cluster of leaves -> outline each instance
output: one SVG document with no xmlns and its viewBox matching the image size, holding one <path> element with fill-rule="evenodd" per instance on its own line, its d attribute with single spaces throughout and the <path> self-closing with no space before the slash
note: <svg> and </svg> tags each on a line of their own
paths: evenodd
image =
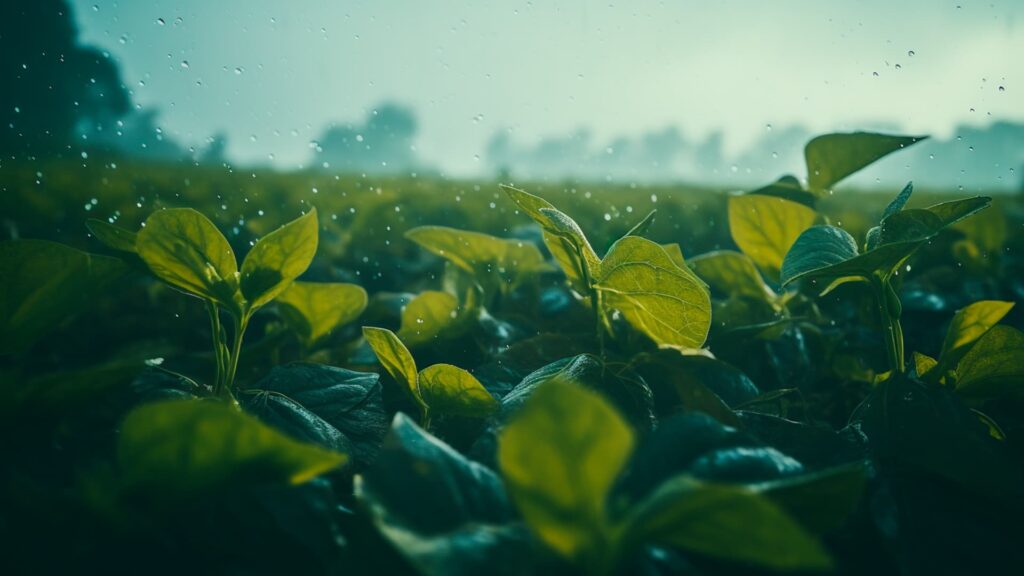
<svg viewBox="0 0 1024 576">
<path fill-rule="evenodd" d="M 654 241 L 654 212 L 617 234 L 598 236 L 542 197 L 505 185 L 508 206 L 537 225 L 502 237 L 432 223 L 403 230 L 409 246 L 424 253 L 411 293 L 367 292 L 344 273 L 314 262 L 324 229 L 315 209 L 253 241 L 240 267 L 233 244 L 202 213 L 181 207 L 154 211 L 137 233 L 97 219 L 87 222 L 92 235 L 121 258 L 92 254 L 46 240 L 0 242 L 0 354 L 4 355 L 4 433 L 22 439 L 5 464 L 0 536 L 38 570 L 104 565 L 113 572 L 202 570 L 214 573 L 578 573 L 723 574 L 777 572 L 919 573 L 992 571 L 1014 562 L 1020 530 L 1013 519 L 1024 504 L 1023 335 L 1015 326 L 1013 291 L 987 293 L 943 317 L 937 341 L 903 337 L 904 329 L 925 325 L 920 296 L 943 259 L 1006 281 L 1009 257 L 983 262 L 978 254 L 1006 240 L 964 226 L 991 201 L 980 197 L 911 209 L 908 184 L 859 242 L 826 214 L 833 187 L 847 175 L 921 139 L 859 133 L 824 135 L 806 145 L 807 185 L 793 177 L 727 199 L 728 245 L 685 260 L 679 243 Z M 90 323 L 140 294 L 151 309 L 186 318 L 195 330 L 168 332 L 85 366 L 49 369 L 58 338 L 90 327 L 63 322 L 78 313 Z M 44 554 L 56 538 L 68 543 L 68 555 Z"/>
</svg>

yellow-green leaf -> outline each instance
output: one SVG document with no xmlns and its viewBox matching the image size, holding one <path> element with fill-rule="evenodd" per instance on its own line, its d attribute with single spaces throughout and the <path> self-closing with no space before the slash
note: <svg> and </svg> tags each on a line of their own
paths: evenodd
<svg viewBox="0 0 1024 576">
<path fill-rule="evenodd" d="M 318 226 L 316 208 L 263 237 L 254 245 L 244 260 L 241 271 L 241 289 L 250 311 L 260 307 L 272 300 L 283 291 L 308 268 L 316 252 L 318 243 Z"/>
<path fill-rule="evenodd" d="M 394 380 L 400 384 L 405 386 L 411 397 L 421 408 L 425 408 L 424 401 L 418 385 L 418 375 L 416 365 L 413 357 L 401 340 L 391 331 L 383 328 L 371 327 L 363 327 L 363 334 L 368 343 L 375 353 L 381 364 Z"/>
<path fill-rule="evenodd" d="M 227 404 L 209 401 L 177 400 L 143 405 L 129 413 L 122 425 L 117 450 L 119 467 L 124 481 L 130 487 L 155 493 L 188 495 L 235 487 L 241 484 L 275 482 L 298 484 L 342 465 L 346 460 L 345 455 L 293 440 Z"/>
<path fill-rule="evenodd" d="M 102 220 L 94 219 L 88 219 L 86 222 L 86 227 L 98 240 L 109 248 L 120 251 L 136 253 L 136 245 L 137 233 L 125 229 Z"/>
<path fill-rule="evenodd" d="M 465 370 L 449 364 L 435 364 L 419 372 L 419 388 L 426 403 L 432 411 L 471 417 L 484 417 L 494 412 L 499 404 L 494 398 L 475 377 Z"/>
<path fill-rule="evenodd" d="M 228 242 L 212 222 L 200 213 L 190 208 L 177 208 L 157 211 L 148 217 L 136 240 L 138 254 L 156 276 L 169 284 L 190 294 L 220 303 L 232 311 L 236 309 L 235 298 L 238 291 L 237 265 L 234 254 Z"/>
<path fill-rule="evenodd" d="M 480 281 L 488 275 L 496 275 L 503 279 L 506 284 L 513 286 L 524 278 L 547 269 L 543 256 L 534 244 L 520 240 L 499 238 L 491 235 L 440 226 L 421 226 L 408 231 L 406 237 L 433 253 L 450 261 L 463 270 L 472 274 Z"/>
<path fill-rule="evenodd" d="M 438 291 L 426 291 L 416 296 L 402 311 L 401 327 L 398 333 L 398 337 L 409 346 L 414 347 L 430 343 L 458 323 L 460 306 L 457 298 L 448 292 Z"/>
<path fill-rule="evenodd" d="M 873 133 L 857 132 L 825 134 L 812 139 L 805 147 L 805 157 L 808 175 L 808 183 L 810 191 L 820 195 L 839 181 L 891 153 L 900 150 L 927 138 L 926 136 L 907 137 Z"/>
<path fill-rule="evenodd" d="M 335 329 L 357 319 L 366 307 L 368 299 L 366 291 L 358 285 L 343 283 L 316 283 L 295 281 L 277 297 L 277 303 L 288 324 L 295 330 L 307 345 L 311 345 L 330 333 Z"/>
<path fill-rule="evenodd" d="M 744 254 L 729 250 L 720 250 L 704 254 L 691 259 L 690 264 L 695 273 L 715 290 L 724 295 L 742 295 L 768 301 L 774 300 L 777 296 L 773 290 L 767 285 L 751 259 Z"/>
<path fill-rule="evenodd" d="M 994 301 L 978 301 L 956 312 L 948 330 L 942 348 L 940 358 L 944 365 L 953 366 L 964 356 L 969 348 L 990 329 L 998 323 L 1014 306 L 1014 302 Z"/>
<path fill-rule="evenodd" d="M 656 344 L 697 348 L 705 342 L 711 322 L 711 306 L 709 293 L 705 284 L 688 268 L 678 266 L 660 245 L 637 236 L 627 236 L 616 242 L 609 250 L 601 266 L 601 273 L 594 287 L 599 291 L 602 305 L 607 311 L 618 310 L 632 326 L 652 339 Z"/>
<path fill-rule="evenodd" d="M 128 267 L 119 259 L 86 253 L 58 243 L 39 240 L 13 240 L 0 242 L 0 337 L 0 354 L 23 353 L 49 331 L 90 303 L 90 299 L 126 272 Z"/>
<path fill-rule="evenodd" d="M 817 540 L 768 498 L 738 486 L 705 484 L 683 476 L 668 481 L 637 507 L 630 520 L 630 531 L 636 538 L 723 560 L 779 570 L 825 570 L 832 566 L 831 558 Z"/>
<path fill-rule="evenodd" d="M 959 393 L 970 397 L 989 398 L 1010 394 L 1019 395 L 1024 391 L 1024 333 L 1014 328 L 1004 325 L 996 325 L 987 331 L 962 358 L 956 368 L 957 379 L 956 388 Z"/>
<path fill-rule="evenodd" d="M 814 224 L 817 218 L 817 213 L 808 207 L 793 201 L 778 197 L 754 194 L 729 197 L 728 206 L 728 216 L 731 235 L 738 247 L 771 279 L 777 280 L 785 255 L 802 232 Z"/>
<path fill-rule="evenodd" d="M 934 358 L 918 352 L 913 352 L 912 359 L 914 363 L 916 374 L 921 377 L 928 373 L 937 366 L 938 362 Z"/>
<path fill-rule="evenodd" d="M 546 544 L 564 556 L 586 562 L 602 556 L 612 544 L 612 528 L 606 514 L 606 502 L 610 488 L 632 452 L 634 443 L 633 432 L 614 409 L 597 394 L 576 385 L 553 379 L 540 386 L 503 430 L 499 439 L 498 458 L 510 495 L 533 532 Z"/>
</svg>

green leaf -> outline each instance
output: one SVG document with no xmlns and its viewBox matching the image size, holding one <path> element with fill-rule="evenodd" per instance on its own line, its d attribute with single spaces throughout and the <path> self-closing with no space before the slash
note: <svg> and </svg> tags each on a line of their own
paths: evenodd
<svg viewBox="0 0 1024 576">
<path fill-rule="evenodd" d="M 91 300 L 127 271 L 127 266 L 118 259 L 86 253 L 58 243 L 39 240 L 13 240 L 0 242 L 0 340 L 0 354 L 19 354 L 27 350 L 47 333 L 69 317 L 89 305 Z"/>
<path fill-rule="evenodd" d="M 486 234 L 439 226 L 421 226 L 405 232 L 406 237 L 433 253 L 448 260 L 460 268 L 474 275 L 483 286 L 487 284 L 482 280 L 491 274 L 502 278 L 505 285 L 514 286 L 527 277 L 532 276 L 547 269 L 543 256 L 534 244 L 521 240 L 500 238 Z"/>
<path fill-rule="evenodd" d="M 913 192 L 913 185 L 910 181 L 901 191 L 887 206 L 883 212 L 883 220 L 888 217 L 901 211 L 909 200 Z"/>
<path fill-rule="evenodd" d="M 295 281 L 277 297 L 278 306 L 288 324 L 297 332 L 307 346 L 311 346 L 337 328 L 357 319 L 366 307 L 368 300 L 366 291 L 358 285 L 343 283 L 316 283 Z"/>
<path fill-rule="evenodd" d="M 345 455 L 293 440 L 224 403 L 188 400 L 177 400 L 144 405 L 130 412 L 122 424 L 117 450 L 119 467 L 126 484 L 134 489 L 182 495 L 190 495 L 234 487 L 243 483 L 277 482 L 299 484 L 342 465 L 346 460 Z"/>
<path fill-rule="evenodd" d="M 617 413 L 596 393 L 556 379 L 546 382 L 539 387 L 504 428 L 499 439 L 498 458 L 510 495 L 527 523 L 540 540 L 564 556 L 598 566 L 615 544 L 611 526 L 606 515 L 606 501 L 613 483 L 632 452 L 634 440 L 632 431 Z"/>
<path fill-rule="evenodd" d="M 414 347 L 431 343 L 443 334 L 455 328 L 460 319 L 459 315 L 460 305 L 458 299 L 450 293 L 441 291 L 425 291 L 414 298 L 403 310 L 401 316 L 401 327 L 398 333 L 398 337 L 409 346 Z"/>
<path fill-rule="evenodd" d="M 148 217 L 136 240 L 136 247 L 139 255 L 157 277 L 171 285 L 190 294 L 220 303 L 232 311 L 237 311 L 238 274 L 235 256 L 228 242 L 212 222 L 200 213 L 189 208 L 176 208 L 157 211 Z"/>
<path fill-rule="evenodd" d="M 589 286 L 585 286 L 583 281 L 586 277 L 595 278 L 600 266 L 600 260 L 580 228 L 572 219 L 541 198 L 515 188 L 503 185 L 501 187 L 517 206 L 540 225 L 544 233 L 544 241 L 555 259 L 563 269 L 571 284 L 583 292 L 589 291 Z"/>
<path fill-rule="evenodd" d="M 609 250 L 601 266 L 601 272 L 594 287 L 600 292 L 602 305 L 609 310 L 618 310 L 632 326 L 652 339 L 656 343 L 697 349 L 704 343 L 711 324 L 711 303 L 707 287 L 690 269 L 677 265 L 660 245 L 640 237 L 628 236 L 616 242 Z"/>
<path fill-rule="evenodd" d="M 914 352 L 912 358 L 916 374 L 920 378 L 927 374 L 938 365 L 938 361 L 931 357 L 918 352 Z"/>
<path fill-rule="evenodd" d="M 635 539 L 671 546 L 690 552 L 729 561 L 780 570 L 827 570 L 833 565 L 830 557 L 818 541 L 768 498 L 742 487 L 699 483 L 685 475 L 668 481 L 637 507 L 630 520 L 630 531 Z"/>
<path fill-rule="evenodd" d="M 316 252 L 318 243 L 318 228 L 316 207 L 306 214 L 281 227 L 260 239 L 249 252 L 242 265 L 240 285 L 249 310 L 255 310 L 271 301 L 281 293 L 308 268 Z"/>
<path fill-rule="evenodd" d="M 371 327 L 363 327 L 363 335 L 375 353 L 381 364 L 396 382 L 405 386 L 411 397 L 421 408 L 425 409 L 426 405 L 418 385 L 418 375 L 416 365 L 413 357 L 401 340 L 391 331 L 383 328 Z"/>
<path fill-rule="evenodd" d="M 808 175 L 808 184 L 811 191 L 819 196 L 841 180 L 893 152 L 900 150 L 927 138 L 926 136 L 907 137 L 863 132 L 854 133 L 836 133 L 819 136 L 809 141 L 805 148 L 805 157 Z"/>
<path fill-rule="evenodd" d="M 494 398 L 475 377 L 465 370 L 449 364 L 435 364 L 419 372 L 419 389 L 426 403 L 431 409 L 444 413 L 472 417 L 484 417 L 494 412 L 498 406 L 498 402 Z"/>
<path fill-rule="evenodd" d="M 939 217 L 945 227 L 952 225 L 990 206 L 992 201 L 991 197 L 980 196 L 950 201 L 928 207 L 927 210 Z"/>
<path fill-rule="evenodd" d="M 690 265 L 698 277 L 709 284 L 712 289 L 724 295 L 742 295 L 770 302 L 777 298 L 776 294 L 764 281 L 753 262 L 748 256 L 739 252 L 728 250 L 719 250 L 700 255 L 690 260 Z"/>
<path fill-rule="evenodd" d="M 777 197 L 792 201 L 813 209 L 818 199 L 815 195 L 803 188 L 797 178 L 791 175 L 786 175 L 768 185 L 749 192 L 749 195 L 756 195 Z"/>
<path fill-rule="evenodd" d="M 86 227 L 98 240 L 109 248 L 120 251 L 136 253 L 136 245 L 137 233 L 125 229 L 102 220 L 94 219 L 88 219 L 86 222 Z"/>
<path fill-rule="evenodd" d="M 796 202 L 777 197 L 757 194 L 747 194 L 728 198 L 728 216 L 731 235 L 737 246 L 771 279 L 777 279 L 785 256 L 794 242 L 802 232 L 812 226 L 817 219 L 817 214 L 814 210 Z"/>
<path fill-rule="evenodd" d="M 940 355 L 943 364 L 951 367 L 959 361 L 973 344 L 1001 320 L 1014 306 L 1014 302 L 994 301 L 978 301 L 956 312 L 947 331 Z"/>
<path fill-rule="evenodd" d="M 865 278 L 877 270 L 887 270 L 899 264 L 916 249 L 917 243 L 900 243 L 885 245 L 864 254 L 859 254 L 856 242 L 846 231 L 833 226 L 819 225 L 810 228 L 800 235 L 787 255 L 782 267 L 781 282 L 785 285 L 801 278 L 850 279 Z"/>
<path fill-rule="evenodd" d="M 962 358 L 956 368 L 957 375 L 956 390 L 965 396 L 978 397 L 996 397 L 1009 394 L 1020 395 L 1024 389 L 1024 333 L 1014 328 L 1004 325 L 996 325 L 989 329 Z"/>
</svg>

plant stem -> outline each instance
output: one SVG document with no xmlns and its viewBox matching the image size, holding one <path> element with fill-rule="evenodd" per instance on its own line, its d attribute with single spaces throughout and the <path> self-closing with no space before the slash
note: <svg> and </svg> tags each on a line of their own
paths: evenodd
<svg viewBox="0 0 1024 576">
<path fill-rule="evenodd" d="M 880 318 L 890 369 L 894 374 L 903 374 L 905 370 L 902 327 L 899 318 L 901 311 L 889 300 L 896 297 L 890 284 L 890 279 L 872 276 L 871 283 L 878 306 Z"/>
<path fill-rule="evenodd" d="M 581 247 L 577 245 L 576 250 L 580 265 L 580 269 L 583 277 L 583 282 L 589 292 L 591 303 L 595 316 L 596 335 L 598 340 L 601 359 L 605 358 L 605 321 L 603 315 L 603 311 L 600 294 L 599 290 L 595 288 Z"/>
<path fill-rule="evenodd" d="M 206 301 L 206 306 L 211 322 L 211 336 L 214 352 L 215 367 L 214 394 L 218 396 L 221 394 L 224 380 L 224 376 L 225 364 L 223 356 L 223 334 L 220 323 L 219 314 L 216 304 L 211 301 Z"/>
<path fill-rule="evenodd" d="M 240 319 L 235 317 L 232 348 L 230 355 L 230 364 L 225 381 L 225 394 L 233 398 L 233 391 L 235 378 L 240 355 L 243 337 L 249 320 L 249 313 L 243 313 Z"/>
</svg>

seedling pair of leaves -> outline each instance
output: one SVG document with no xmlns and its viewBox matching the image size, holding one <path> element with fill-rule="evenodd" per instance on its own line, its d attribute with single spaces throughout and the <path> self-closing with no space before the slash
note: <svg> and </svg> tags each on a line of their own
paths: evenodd
<svg viewBox="0 0 1024 576">
<path fill-rule="evenodd" d="M 763 304 L 766 312 L 774 311 L 776 315 L 789 316 L 788 304 L 793 295 L 777 292 L 762 279 L 761 273 L 775 286 L 779 282 L 782 265 L 786 255 L 801 234 L 823 218 L 814 210 L 818 200 L 831 192 L 831 188 L 843 179 L 891 153 L 921 141 L 926 137 L 908 137 L 858 132 L 826 134 L 810 140 L 805 149 L 808 188 L 804 189 L 796 177 L 788 175 L 769 185 L 745 194 L 730 196 L 728 203 L 728 214 L 731 236 L 743 255 L 730 251 L 715 252 L 694 259 L 692 263 L 699 275 L 719 290 L 730 295 L 731 304 L 742 316 L 744 309 Z M 787 320 L 767 323 L 761 318 L 754 318 L 751 325 L 766 324 L 767 336 Z"/>
<path fill-rule="evenodd" d="M 831 559 L 812 534 L 784 510 L 786 498 L 768 488 L 705 483 L 685 474 L 664 481 L 634 506 L 616 506 L 610 497 L 615 484 L 630 458 L 636 442 L 632 430 L 598 394 L 556 378 L 541 384 L 500 433 L 498 459 L 508 492 L 534 534 L 550 548 L 592 574 L 611 573 L 626 559 L 646 545 L 659 545 L 721 560 L 779 570 L 823 570 L 831 566 Z"/>
<path fill-rule="evenodd" d="M 284 299 L 283 315 L 309 347 L 339 324 L 355 318 L 365 306 L 366 294 L 361 288 L 340 284 L 293 283 L 310 265 L 317 248 L 318 228 L 315 209 L 258 240 L 239 268 L 233 251 L 227 240 L 210 220 L 192 208 L 163 209 L 150 215 L 138 234 L 98 221 L 90 221 L 89 226 L 97 238 L 112 248 L 137 254 L 156 276 L 174 288 L 203 300 L 209 311 L 216 363 L 215 394 L 231 398 L 244 333 L 254 312 L 280 296 Z M 227 311 L 233 322 L 231 347 L 221 325 L 220 310 Z"/>
<path fill-rule="evenodd" d="M 391 377 L 405 390 L 420 412 L 420 425 L 429 430 L 433 415 L 437 413 L 471 417 L 485 417 L 494 412 L 499 404 L 478 380 L 465 370 L 450 364 L 435 364 L 418 372 L 413 356 L 400 338 L 388 329 L 364 326 L 363 334 L 381 364 Z"/>
<path fill-rule="evenodd" d="M 825 286 L 819 293 L 825 295 L 839 285 L 849 282 L 868 282 L 873 289 L 879 308 L 891 370 L 903 372 L 904 362 L 902 330 L 899 323 L 902 308 L 893 282 L 897 272 L 917 249 L 947 227 L 987 207 L 992 200 L 984 196 L 946 202 L 922 209 L 903 209 L 912 194 L 912 185 L 908 184 L 886 208 L 879 225 L 868 231 L 862 252 L 854 238 L 842 228 L 829 225 L 813 226 L 801 233 L 787 253 L 781 269 L 781 281 L 784 286 L 798 280 L 811 281 Z"/>
<path fill-rule="evenodd" d="M 577 223 L 543 199 L 512 187 L 502 186 L 504 190 L 519 208 L 541 226 L 546 245 L 576 291 L 588 297 L 597 318 L 597 333 L 602 342 L 605 333 L 612 333 L 611 318 L 617 311 L 635 329 L 649 338 L 657 345 L 685 348 L 699 348 L 705 343 L 711 320 L 710 292 L 704 282 L 686 266 L 678 246 L 664 247 L 640 236 L 653 221 L 653 212 L 611 246 L 603 259 L 597 255 Z"/>
<path fill-rule="evenodd" d="M 1020 395 L 1024 390 L 1021 383 L 1024 378 L 1024 333 L 1012 327 L 997 324 L 1013 307 L 1015 303 L 998 301 L 978 301 L 956 312 L 949 327 L 938 360 L 916 352 L 913 357 L 915 370 L 918 377 L 927 382 L 937 382 L 953 388 L 963 397 L 974 400 L 988 400 L 1010 395 Z"/>
</svg>

